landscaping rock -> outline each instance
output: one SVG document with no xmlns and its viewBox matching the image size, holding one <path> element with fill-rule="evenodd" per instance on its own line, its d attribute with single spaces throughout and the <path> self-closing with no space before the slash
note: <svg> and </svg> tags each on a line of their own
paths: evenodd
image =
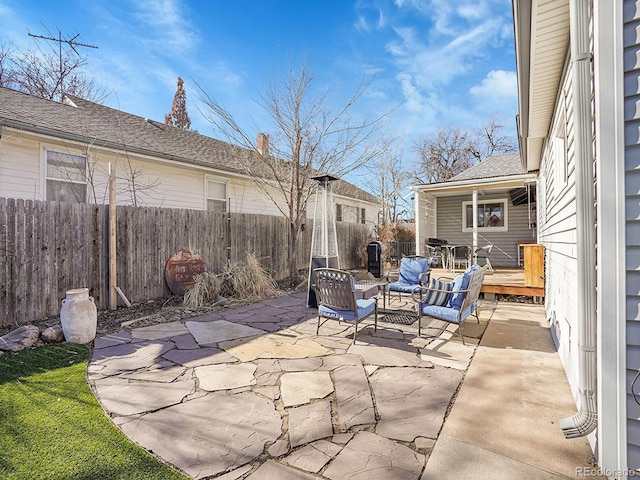
<svg viewBox="0 0 640 480">
<path fill-rule="evenodd" d="M 0 350 L 12 352 L 16 352 L 32 346 L 38 341 L 40 332 L 39 328 L 33 325 L 25 325 L 7 334 L 0 338 Z"/>
<path fill-rule="evenodd" d="M 61 325 L 55 325 L 45 329 L 40 332 L 40 338 L 43 342 L 50 343 L 60 343 L 64 341 L 64 333 Z"/>
</svg>

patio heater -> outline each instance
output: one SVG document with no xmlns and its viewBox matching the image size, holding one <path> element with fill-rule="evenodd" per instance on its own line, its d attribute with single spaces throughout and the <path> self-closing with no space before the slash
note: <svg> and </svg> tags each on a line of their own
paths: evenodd
<svg viewBox="0 0 640 480">
<path fill-rule="evenodd" d="M 337 244 L 337 238 L 335 218 L 335 209 L 331 185 L 332 181 L 338 180 L 338 178 L 330 175 L 320 175 L 311 179 L 317 181 L 316 198 L 311 245 L 308 286 L 309 285 L 307 307 L 317 307 L 317 302 L 315 290 L 314 270 L 318 268 L 340 268 Z"/>
</svg>

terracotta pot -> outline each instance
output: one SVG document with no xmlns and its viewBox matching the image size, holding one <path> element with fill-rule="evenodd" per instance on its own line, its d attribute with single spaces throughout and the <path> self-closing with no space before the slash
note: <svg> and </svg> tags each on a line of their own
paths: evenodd
<svg viewBox="0 0 640 480">
<path fill-rule="evenodd" d="M 97 309 L 95 305 L 93 297 L 90 297 L 88 288 L 71 289 L 66 292 L 66 298 L 62 300 L 60 315 L 61 323 L 65 339 L 69 343 L 85 344 L 90 342 L 95 338 L 97 325 Z"/>
</svg>

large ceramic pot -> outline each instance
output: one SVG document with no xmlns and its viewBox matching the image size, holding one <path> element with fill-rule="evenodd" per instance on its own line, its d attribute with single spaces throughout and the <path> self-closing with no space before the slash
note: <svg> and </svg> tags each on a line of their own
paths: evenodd
<svg viewBox="0 0 640 480">
<path fill-rule="evenodd" d="M 85 344 L 91 341 L 95 338 L 97 325 L 97 310 L 93 298 L 89 296 L 89 288 L 70 289 L 66 293 L 66 298 L 62 300 L 60 315 L 61 323 L 65 339 L 69 343 Z"/>
</svg>

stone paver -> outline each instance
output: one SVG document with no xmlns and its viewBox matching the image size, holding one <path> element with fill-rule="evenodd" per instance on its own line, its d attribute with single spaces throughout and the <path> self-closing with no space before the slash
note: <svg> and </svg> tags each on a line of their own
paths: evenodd
<svg viewBox="0 0 640 480">
<path fill-rule="evenodd" d="M 324 473 L 326 477 L 332 480 L 355 479 L 380 480 L 418 480 L 425 462 L 425 457 L 407 447 L 378 435 L 363 431 L 355 435 Z"/>
<path fill-rule="evenodd" d="M 331 418 L 331 406 L 329 401 L 316 402 L 316 403 L 288 409 L 289 421 L 289 435 L 291 447 L 295 447 L 307 443 L 320 439 L 330 437 L 333 433 Z"/>
<path fill-rule="evenodd" d="M 200 345 L 209 345 L 216 344 L 220 342 L 259 335 L 264 333 L 264 331 L 248 326 L 234 323 L 223 320 L 209 322 L 187 321 L 185 324 L 188 330 Z"/>
<path fill-rule="evenodd" d="M 286 373 L 281 376 L 281 396 L 285 407 L 301 405 L 308 403 L 313 399 L 322 399 L 334 391 L 333 383 L 328 372 L 324 371 L 318 372 L 304 372 Z"/>
<path fill-rule="evenodd" d="M 357 425 L 375 424 L 375 412 L 366 372 L 362 366 L 343 366 L 334 370 L 334 378 L 335 384 L 339 426 L 341 432 L 346 432 L 350 428 Z"/>
<path fill-rule="evenodd" d="M 247 480 L 313 480 L 318 477 L 304 473 L 299 470 L 280 464 L 272 460 L 269 460 L 259 467 L 257 471 L 247 477 Z"/>
<path fill-rule="evenodd" d="M 381 368 L 369 378 L 376 400 L 376 404 L 380 419 L 376 427 L 376 433 L 388 438 L 411 442 L 418 436 L 436 438 L 442 425 L 447 408 L 456 389 L 462 379 L 462 373 L 456 370 L 443 368 L 425 369 L 405 367 L 398 368 Z"/>
<path fill-rule="evenodd" d="M 152 340 L 165 339 L 188 333 L 188 330 L 182 322 L 175 321 L 163 324 L 154 325 L 132 329 L 132 338 Z"/>
<path fill-rule="evenodd" d="M 95 383 L 96 391 L 104 408 L 112 415 L 126 416 L 159 409 L 180 403 L 185 396 L 194 391 L 196 382 L 192 379 L 169 383 L 141 381 L 134 381 L 121 377 L 111 377 Z"/>
<path fill-rule="evenodd" d="M 331 460 L 331 456 L 328 455 L 315 448 L 311 445 L 307 445 L 292 453 L 283 459 L 284 462 L 294 467 L 314 473 L 319 471 Z"/>
<path fill-rule="evenodd" d="M 282 420 L 272 402 L 249 392 L 231 395 L 221 392 L 217 392 L 136 418 L 120 425 L 124 433 L 135 438 L 138 443 L 184 471 L 193 478 L 201 478 L 221 473 L 255 460 L 263 451 L 266 443 L 275 441 L 281 434 Z"/>
<path fill-rule="evenodd" d="M 257 366 L 252 364 L 218 364 L 214 365 L 207 365 L 194 368 L 195 374 L 199 381 L 200 388 L 209 391 L 226 390 L 239 388 L 253 385 L 255 382 L 254 374 L 256 370 Z"/>
<path fill-rule="evenodd" d="M 417 325 L 379 324 L 378 333 L 368 323 L 359 331 L 356 345 L 352 344 L 353 327 L 329 320 L 316 335 L 316 310 L 306 308 L 306 294 L 296 294 L 184 321 L 135 328 L 96 338 L 87 375 L 101 404 L 119 428 L 140 445 L 195 479 L 209 477 L 230 480 L 346 479 L 355 480 L 418 479 L 425 467 L 425 453 L 431 453 L 447 408 L 476 347 L 463 347 L 449 332 L 440 329 L 440 338 L 416 338 Z"/>
<path fill-rule="evenodd" d="M 219 347 L 223 349 L 241 361 L 252 361 L 259 358 L 303 358 L 326 355 L 330 353 L 330 349 L 324 347 L 313 340 L 305 337 L 291 330 L 287 330 L 279 332 L 265 335 L 253 338 L 249 340 L 243 339 L 224 342 L 219 342 Z"/>
</svg>

